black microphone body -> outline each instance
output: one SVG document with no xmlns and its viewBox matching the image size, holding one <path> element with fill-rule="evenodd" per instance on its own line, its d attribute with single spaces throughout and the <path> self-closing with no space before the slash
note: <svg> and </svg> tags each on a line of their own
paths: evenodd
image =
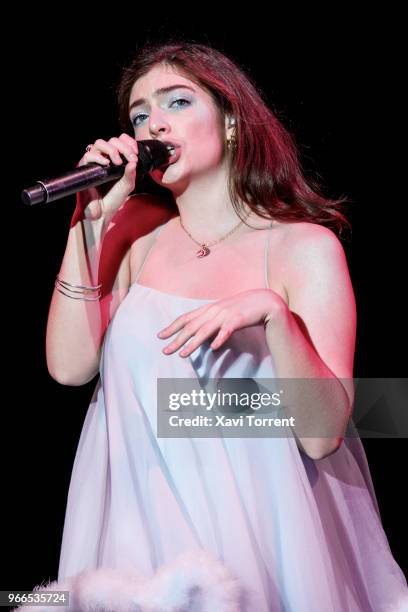
<svg viewBox="0 0 408 612">
<path fill-rule="evenodd" d="M 112 164 L 105 166 L 93 162 L 79 167 L 74 170 L 65 173 L 57 177 L 39 181 L 33 186 L 22 191 L 21 196 L 24 203 L 28 205 L 51 202 L 70 195 L 79 191 L 121 178 L 124 173 L 127 160 L 121 155 L 125 162 L 119 166 Z M 171 144 L 167 144 L 156 140 L 142 140 L 137 142 L 138 146 L 138 160 L 136 168 L 137 175 L 142 175 L 168 162 L 170 152 L 173 148 Z"/>
</svg>

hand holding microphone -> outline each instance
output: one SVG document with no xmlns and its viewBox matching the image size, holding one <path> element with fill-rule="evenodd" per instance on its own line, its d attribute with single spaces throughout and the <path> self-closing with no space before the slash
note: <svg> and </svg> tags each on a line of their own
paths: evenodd
<svg viewBox="0 0 408 612">
<path fill-rule="evenodd" d="M 175 154 L 175 147 L 170 143 L 166 143 L 156 140 L 146 140 L 136 141 L 127 134 L 123 134 L 118 138 L 114 137 L 107 141 L 98 138 L 93 145 L 88 145 L 86 152 L 79 162 L 75 170 L 66 173 L 58 177 L 37 182 L 35 186 L 25 189 L 22 193 L 22 199 L 24 203 L 29 205 L 53 201 L 77 192 L 76 207 L 83 211 L 85 218 L 96 219 L 103 215 L 108 215 L 116 211 L 135 187 L 137 173 L 144 174 L 156 168 L 166 165 L 171 155 Z M 96 187 L 111 181 L 117 181 L 108 191 Z"/>
<path fill-rule="evenodd" d="M 102 196 L 103 191 L 96 186 L 78 192 L 76 198 L 76 209 L 82 212 L 84 218 L 94 220 L 104 216 L 110 216 L 120 207 L 135 187 L 137 173 L 136 169 L 138 160 L 138 146 L 135 140 L 126 134 L 122 134 L 119 138 L 111 138 L 108 142 L 102 139 L 97 139 L 93 145 L 88 145 L 86 152 L 79 162 L 78 168 L 93 162 L 106 167 L 112 163 L 116 166 L 123 166 L 123 161 L 121 154 L 127 160 L 122 177 Z"/>
</svg>

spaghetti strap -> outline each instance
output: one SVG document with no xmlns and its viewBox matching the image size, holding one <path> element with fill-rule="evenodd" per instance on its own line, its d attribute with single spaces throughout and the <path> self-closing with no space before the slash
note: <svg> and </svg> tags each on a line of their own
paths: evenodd
<svg viewBox="0 0 408 612">
<path fill-rule="evenodd" d="M 271 222 L 267 232 L 267 236 L 265 241 L 264 258 L 265 281 L 265 287 L 267 288 L 271 288 L 269 287 L 268 276 L 268 252 L 269 240 L 273 222 L 272 220 Z"/>
<path fill-rule="evenodd" d="M 143 269 L 151 251 L 158 238 L 159 235 L 162 229 L 166 224 L 167 222 L 158 227 L 157 231 L 156 229 L 155 237 L 147 252 L 143 261 L 141 267 L 140 267 L 135 279 L 134 282 L 137 282 Z"/>
</svg>

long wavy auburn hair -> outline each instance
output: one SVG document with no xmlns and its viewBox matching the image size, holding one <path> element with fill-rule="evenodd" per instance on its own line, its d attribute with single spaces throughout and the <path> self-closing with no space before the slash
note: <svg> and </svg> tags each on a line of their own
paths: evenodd
<svg viewBox="0 0 408 612">
<path fill-rule="evenodd" d="M 264 101 L 262 95 L 250 77 L 229 57 L 208 45 L 185 41 L 177 42 L 170 41 L 163 43 L 145 43 L 132 60 L 123 70 L 116 88 L 121 129 L 135 137 L 128 110 L 131 90 L 136 80 L 148 73 L 156 64 L 168 65 L 210 94 L 219 112 L 221 126 L 226 115 L 236 119 L 235 137 L 236 147 L 227 151 L 229 162 L 228 188 L 232 204 L 240 219 L 244 201 L 260 217 L 287 222 L 309 222 L 324 225 L 335 231 L 341 238 L 344 228 L 351 229 L 351 225 L 342 212 L 343 207 L 351 201 L 344 197 L 336 200 L 325 197 L 315 179 L 306 178 L 301 166 L 297 147 L 294 138 Z M 154 181 L 147 174 L 147 181 L 141 184 L 145 190 L 163 194 L 176 209 L 171 190 L 160 186 L 153 187 Z"/>
</svg>

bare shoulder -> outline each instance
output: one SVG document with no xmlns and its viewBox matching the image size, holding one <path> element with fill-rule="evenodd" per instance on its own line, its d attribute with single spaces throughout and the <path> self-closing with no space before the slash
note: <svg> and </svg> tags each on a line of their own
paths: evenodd
<svg viewBox="0 0 408 612">
<path fill-rule="evenodd" d="M 281 222 L 275 221 L 273 226 L 274 236 L 268 259 L 268 264 L 275 273 L 289 300 L 297 290 L 304 285 L 305 280 L 312 276 L 316 278 L 325 276 L 329 273 L 335 274 L 337 270 L 343 270 L 347 267 L 346 258 L 342 244 L 334 232 L 330 229 L 322 225 L 308 222 Z"/>
<path fill-rule="evenodd" d="M 305 258 L 313 258 L 324 257 L 331 253 L 335 256 L 344 254 L 344 250 L 340 240 L 333 231 L 329 228 L 319 224 L 307 222 L 300 222 L 298 223 L 278 223 L 277 228 L 280 235 L 279 240 L 282 251 L 282 255 L 293 265 L 302 266 L 302 262 L 306 262 Z"/>
<path fill-rule="evenodd" d="M 276 222 L 276 226 L 277 228 L 285 239 L 292 242 L 292 247 L 294 242 L 316 240 L 329 240 L 338 241 L 336 234 L 328 227 L 316 223 L 306 222 Z"/>
</svg>

